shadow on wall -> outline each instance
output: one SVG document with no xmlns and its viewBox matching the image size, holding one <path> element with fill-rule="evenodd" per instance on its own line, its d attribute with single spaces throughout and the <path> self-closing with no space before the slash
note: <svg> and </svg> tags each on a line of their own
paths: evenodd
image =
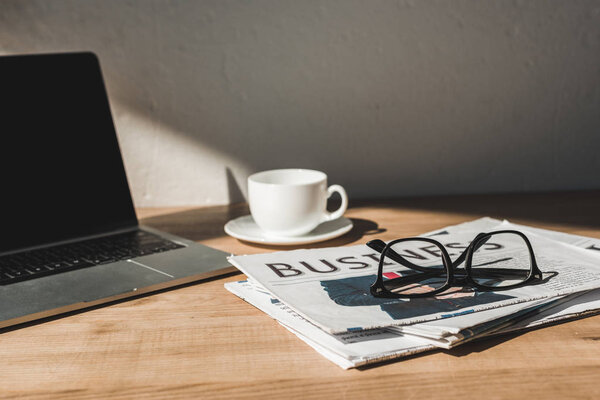
<svg viewBox="0 0 600 400">
<path fill-rule="evenodd" d="M 386 2 L 375 5 L 358 1 L 295 2 L 291 1 L 235 2 L 122 2 L 114 0 L 82 2 L 3 1 L 0 22 L 3 52 L 41 52 L 89 49 L 99 54 L 122 138 L 140 136 L 124 148 L 130 179 L 145 188 L 134 191 L 139 198 L 148 190 L 158 200 L 163 193 L 176 193 L 176 202 L 185 203 L 191 191 L 208 190 L 227 184 L 230 202 L 243 199 L 243 189 L 231 183 L 244 182 L 247 174 L 262 169 L 304 166 L 328 171 L 331 181 L 346 186 L 352 198 L 449 193 L 598 188 L 600 112 L 600 14 L 586 1 L 559 4 L 536 1 L 513 5 L 502 1 L 447 3 Z M 189 181 L 198 180 L 198 167 L 178 162 L 186 146 L 194 146 L 199 158 L 226 171 L 226 177 L 187 189 Z M 156 136 L 146 138 L 133 118 L 156 127 Z M 143 175 L 141 166 L 155 163 L 162 172 Z M 181 136 L 179 148 L 156 137 Z"/>
<path fill-rule="evenodd" d="M 227 190 L 228 196 L 228 204 L 233 204 L 242 202 L 247 201 L 241 189 L 230 168 L 226 167 L 226 179 L 228 191 Z"/>
</svg>

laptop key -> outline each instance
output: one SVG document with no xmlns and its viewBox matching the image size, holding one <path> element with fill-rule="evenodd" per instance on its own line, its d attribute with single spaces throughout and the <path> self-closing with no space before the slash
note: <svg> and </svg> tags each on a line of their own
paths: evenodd
<svg viewBox="0 0 600 400">
<path fill-rule="evenodd" d="M 9 271 L 8 272 L 16 278 L 32 274 L 30 272 L 24 269 L 9 269 Z"/>
<path fill-rule="evenodd" d="M 0 273 L 0 281 L 3 280 L 9 279 L 13 279 L 14 277 L 14 276 L 7 272 L 3 272 L 5 271 L 1 272 Z"/>
<path fill-rule="evenodd" d="M 29 265 L 28 267 L 27 265 L 27 270 L 34 274 L 48 271 L 52 271 L 53 270 L 45 266 L 41 266 Z"/>
<path fill-rule="evenodd" d="M 55 263 L 46 264 L 46 266 L 51 268 L 52 269 L 58 269 L 65 268 L 70 266 L 71 265 L 66 262 L 53 262 Z"/>
</svg>

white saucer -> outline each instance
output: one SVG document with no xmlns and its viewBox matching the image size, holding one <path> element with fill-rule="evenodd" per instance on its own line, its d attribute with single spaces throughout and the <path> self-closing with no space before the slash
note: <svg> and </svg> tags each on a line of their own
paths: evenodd
<svg viewBox="0 0 600 400">
<path fill-rule="evenodd" d="M 241 240 L 255 243 L 275 245 L 296 245 L 312 243 L 328 240 L 338 237 L 346 233 L 352 229 L 353 225 L 352 221 L 343 217 L 335 220 L 322 223 L 309 233 L 301 236 L 291 237 L 276 237 L 268 235 L 256 225 L 251 215 L 247 215 L 229 221 L 224 227 L 226 233 L 231 236 Z"/>
</svg>

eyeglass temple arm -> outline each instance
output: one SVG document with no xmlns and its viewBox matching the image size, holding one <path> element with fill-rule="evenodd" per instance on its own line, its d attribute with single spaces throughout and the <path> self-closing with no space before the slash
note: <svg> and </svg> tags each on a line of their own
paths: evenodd
<svg viewBox="0 0 600 400">
<path fill-rule="evenodd" d="M 432 268 L 425 268 L 417 265 L 407 260 L 396 252 L 389 248 L 385 256 L 398 263 L 408 268 L 423 272 L 430 273 Z M 366 243 L 367 246 L 381 254 L 386 246 L 386 243 L 379 239 L 375 239 Z"/>
</svg>

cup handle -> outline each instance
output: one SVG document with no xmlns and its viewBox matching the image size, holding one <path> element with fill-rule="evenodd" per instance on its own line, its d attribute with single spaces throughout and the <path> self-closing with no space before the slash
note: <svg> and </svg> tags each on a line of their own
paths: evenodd
<svg viewBox="0 0 600 400">
<path fill-rule="evenodd" d="M 327 192 L 328 193 L 327 198 L 329 198 L 336 192 L 340 194 L 342 202 L 340 207 L 336 211 L 332 212 L 325 212 L 323 220 L 328 221 L 334 220 L 339 218 L 343 215 L 347 208 L 348 204 L 348 198 L 345 190 L 342 186 L 335 184 L 337 185 L 332 185 L 328 187 Z"/>
</svg>

